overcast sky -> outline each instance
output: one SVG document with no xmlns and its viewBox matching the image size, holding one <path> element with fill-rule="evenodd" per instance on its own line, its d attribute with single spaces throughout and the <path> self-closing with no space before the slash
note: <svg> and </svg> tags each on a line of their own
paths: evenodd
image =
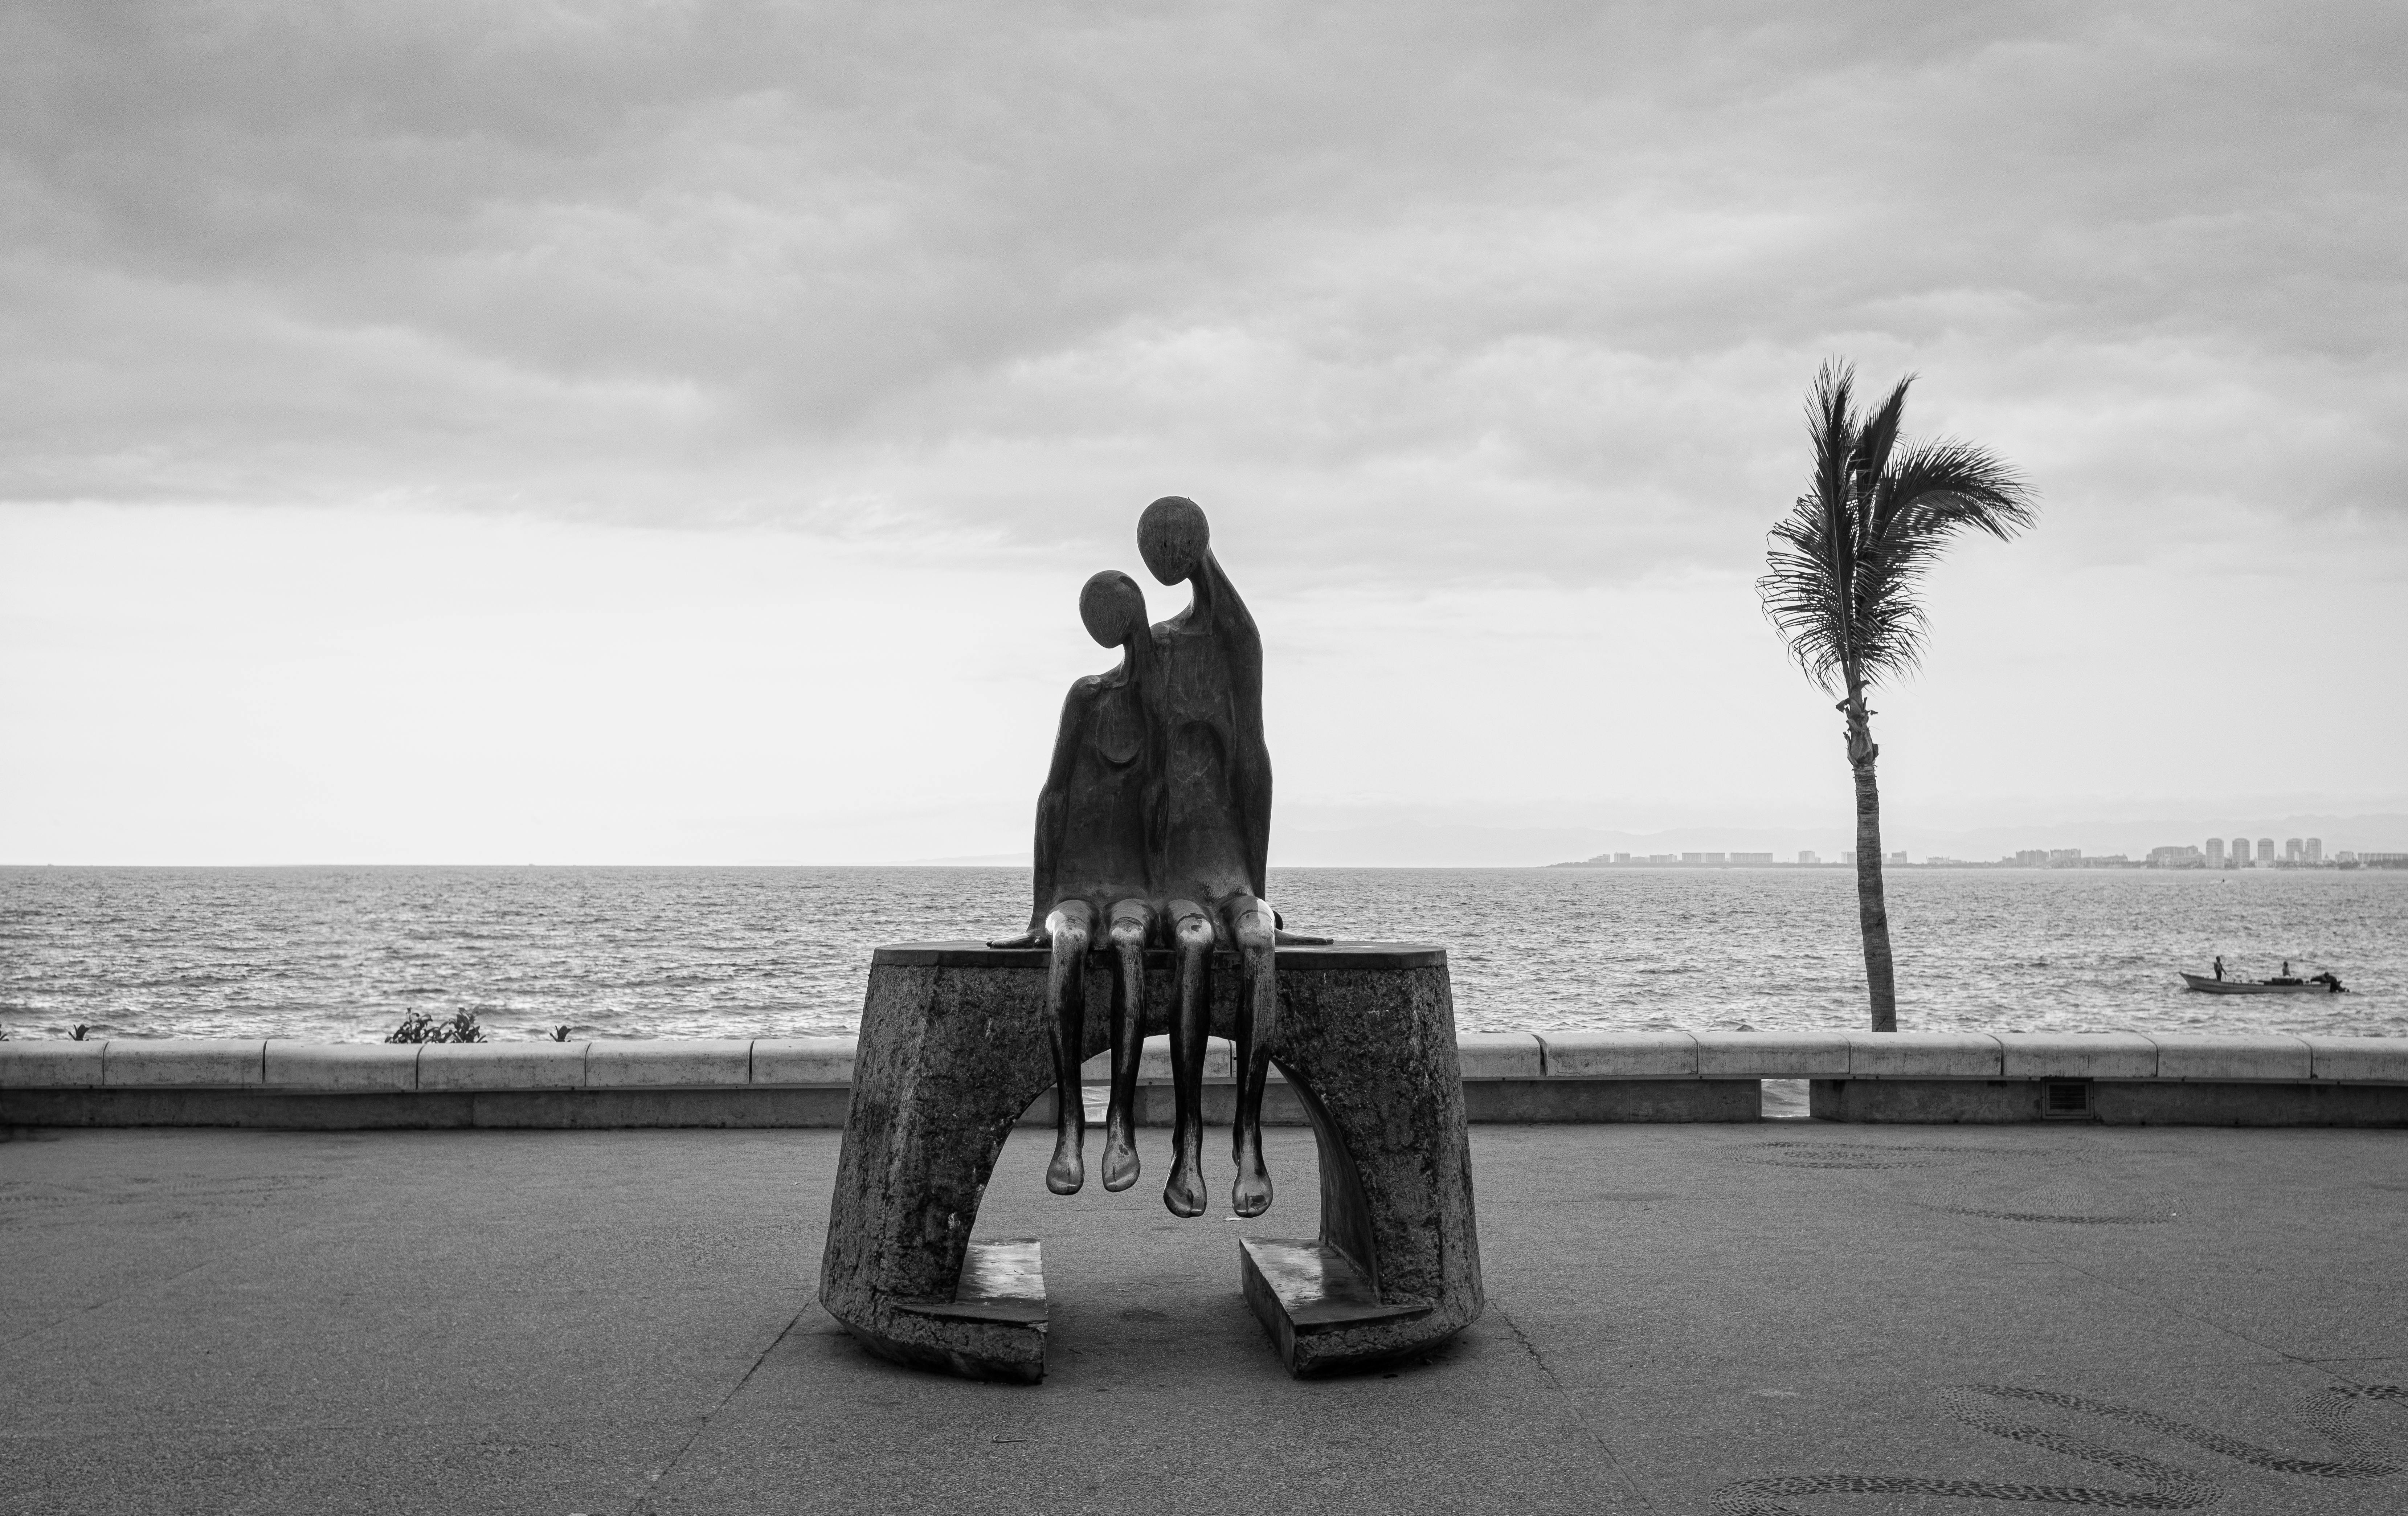
<svg viewBox="0 0 2408 1516">
<path fill-rule="evenodd" d="M 1806 469 L 1799 401 L 1825 356 L 1920 375 L 1909 427 L 1985 442 L 2033 477 L 2044 516 L 2025 541 L 1965 543 L 1933 580 L 1928 669 L 1876 703 L 1893 837 L 2115 818 L 2408 810 L 2408 372 L 2406 12 L 2396 5 L 1280 6 L 116 5 L 64 0 L 0 11 L 0 861 L 849 862 L 1022 852 L 1063 687 L 1107 664 L 1074 610 L 1088 573 L 1137 565 L 1135 515 L 1157 494 L 1193 495 L 1265 633 L 1283 861 L 1546 861 L 1529 827 L 1785 829 L 1843 844 L 1850 804 L 1836 718 L 1784 659 L 1748 585 Z M 1184 599 L 1145 579 L 1157 620 Z"/>
</svg>

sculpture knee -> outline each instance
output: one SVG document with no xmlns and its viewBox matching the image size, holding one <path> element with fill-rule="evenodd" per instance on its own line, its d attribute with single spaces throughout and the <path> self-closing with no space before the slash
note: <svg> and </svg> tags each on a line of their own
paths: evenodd
<svg viewBox="0 0 2408 1516">
<path fill-rule="evenodd" d="M 1254 959 L 1273 954 L 1275 948 L 1276 935 L 1268 911 L 1258 908 L 1239 913 L 1234 923 L 1234 935 L 1239 951 L 1248 959 Z"/>
<path fill-rule="evenodd" d="M 1215 932 L 1210 921 L 1199 915 L 1183 916 L 1178 922 L 1173 933 L 1176 949 L 1182 957 L 1192 958 L 1209 953 L 1214 943 Z"/>
<path fill-rule="evenodd" d="M 1057 963 L 1067 960 L 1077 961 L 1088 950 L 1092 927 L 1091 914 L 1082 902 L 1067 902 L 1049 914 L 1046 924 L 1051 939 L 1053 956 Z"/>
<path fill-rule="evenodd" d="M 1089 947 L 1089 928 L 1082 922 L 1065 922 L 1054 928 L 1052 947 L 1055 957 L 1071 957 L 1084 954 Z"/>
<path fill-rule="evenodd" d="M 1109 929 L 1109 943 L 1116 953 L 1125 955 L 1142 951 L 1148 930 L 1147 922 L 1140 919 L 1119 917 L 1112 921 Z"/>
</svg>

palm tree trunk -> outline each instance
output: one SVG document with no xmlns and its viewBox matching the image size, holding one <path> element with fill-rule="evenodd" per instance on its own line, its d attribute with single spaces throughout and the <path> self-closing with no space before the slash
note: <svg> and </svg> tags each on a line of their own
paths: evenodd
<svg viewBox="0 0 2408 1516">
<path fill-rule="evenodd" d="M 1893 959 L 1885 910 L 1879 802 L 1875 769 L 1878 749 L 1871 739 L 1862 689 L 1852 682 L 1849 697 L 1842 706 L 1847 719 L 1847 751 L 1854 779 L 1856 818 L 1856 868 L 1861 934 L 1870 1003 L 1870 1029 L 1877 1033 L 1897 1031 Z"/>
</svg>

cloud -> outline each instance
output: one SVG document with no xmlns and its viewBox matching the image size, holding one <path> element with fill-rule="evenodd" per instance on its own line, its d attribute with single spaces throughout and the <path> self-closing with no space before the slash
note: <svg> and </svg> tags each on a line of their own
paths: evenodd
<svg viewBox="0 0 2408 1516">
<path fill-rule="evenodd" d="M 2219 522 L 2247 553 L 2304 528 L 2401 558 L 2403 198 L 2396 157 L 2408 109 L 2392 74 L 2408 20 L 2383 5 L 1683 7 L 931 7 L 430 4 L 53 7 L 11 15 L 0 120 L 0 403 L 11 419 L 0 497 L 426 506 L 670 525 L 769 524 L 993 551 L 1124 548 L 1129 509 L 1157 493 L 1194 493 L 1229 531 L 1277 536 L 1288 563 L 1423 584 L 1529 574 L 1578 584 L 1752 560 L 1801 472 L 1796 407 L 1813 363 L 1833 350 L 1927 376 L 1913 419 L 1995 444 L 2139 556 Z"/>
</svg>

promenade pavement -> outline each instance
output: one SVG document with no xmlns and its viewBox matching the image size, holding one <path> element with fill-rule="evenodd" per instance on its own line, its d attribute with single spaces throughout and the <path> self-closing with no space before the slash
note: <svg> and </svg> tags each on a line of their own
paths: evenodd
<svg viewBox="0 0 2408 1516">
<path fill-rule="evenodd" d="M 869 1359 L 811 1300 L 839 1133 L 821 1131 L 280 1133 L 208 1130 L 19 1131 L 0 1146 L 0 1512 L 1014 1512 L 1476 1511 L 1907 1513 L 2005 1509 L 2042 1501 L 2264 1514 L 2408 1510 L 2408 1133 L 2329 1130 L 1860 1127 L 1787 1121 L 1761 1125 L 1476 1127 L 1472 1137 L 1488 1312 L 1430 1359 L 1336 1381 L 1288 1380 L 1240 1295 L 1236 1235 L 1310 1236 L 1317 1187 L 1307 1133 L 1271 1133 L 1280 1203 L 1262 1222 L 1176 1221 L 1159 1206 L 1165 1133 L 1148 1130 L 1140 1188 L 1057 1200 L 1042 1189 L 1048 1133 L 1016 1134 L 988 1194 L 980 1236 L 1041 1236 L 1054 1317 L 1048 1379 L 1037 1388 L 959 1383 Z"/>
</svg>

